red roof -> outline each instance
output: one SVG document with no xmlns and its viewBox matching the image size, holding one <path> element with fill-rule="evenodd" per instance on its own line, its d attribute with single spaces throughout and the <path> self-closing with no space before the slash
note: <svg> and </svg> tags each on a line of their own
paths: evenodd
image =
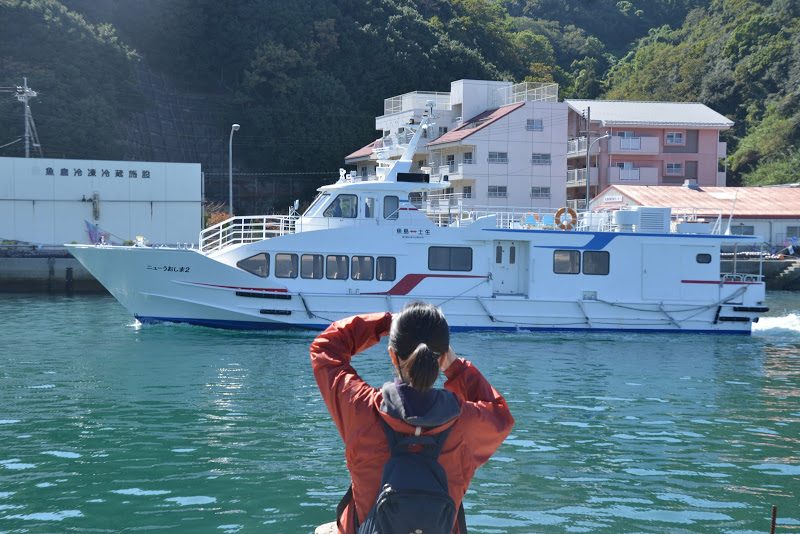
<svg viewBox="0 0 800 534">
<path fill-rule="evenodd" d="M 610 191 L 616 191 L 636 203 L 643 206 L 681 208 L 694 208 L 699 214 L 710 215 L 729 215 L 732 210 L 735 218 L 800 218 L 800 187 L 702 187 L 692 188 L 684 186 L 657 186 L 611 185 L 598 196 L 602 196 Z"/>
<path fill-rule="evenodd" d="M 461 126 L 444 134 L 437 139 L 427 144 L 428 147 L 436 145 L 460 141 L 488 126 L 526 104 L 524 102 L 520 102 L 484 112 L 467 121 Z"/>
<path fill-rule="evenodd" d="M 382 140 L 379 138 L 363 147 L 350 154 L 345 157 L 345 161 L 353 159 L 357 159 L 368 158 L 372 154 L 373 148 Z"/>
</svg>

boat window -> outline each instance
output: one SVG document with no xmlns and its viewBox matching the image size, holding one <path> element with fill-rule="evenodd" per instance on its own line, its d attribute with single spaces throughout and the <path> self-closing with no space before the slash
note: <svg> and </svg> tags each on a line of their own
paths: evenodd
<svg viewBox="0 0 800 534">
<path fill-rule="evenodd" d="M 428 262 L 428 270 L 457 271 L 471 271 L 472 267 L 472 248 L 466 247 L 439 247 L 434 246 L 429 247 Z"/>
<path fill-rule="evenodd" d="M 298 254 L 280 253 L 275 255 L 275 276 L 278 278 L 296 278 L 298 275 Z"/>
<path fill-rule="evenodd" d="M 702 264 L 707 264 L 711 263 L 712 257 L 710 254 L 706 253 L 700 253 L 702 254 L 697 254 L 696 258 L 696 262 Z"/>
<path fill-rule="evenodd" d="M 496 247 L 496 263 L 501 265 L 502 261 L 502 255 L 503 257 L 502 250 L 502 246 L 498 245 Z"/>
<path fill-rule="evenodd" d="M 369 197 L 365 199 L 364 214 L 364 218 L 374 218 L 375 214 L 375 198 Z"/>
<path fill-rule="evenodd" d="M 354 280 L 372 280 L 374 276 L 374 259 L 370 256 L 353 256 L 351 260 L 351 278 Z"/>
<path fill-rule="evenodd" d="M 349 194 L 339 194 L 325 210 L 323 214 L 325 217 L 346 218 L 355 218 L 357 215 L 357 196 Z"/>
<path fill-rule="evenodd" d="M 324 274 L 324 264 L 322 255 L 314 254 L 305 254 L 301 256 L 301 269 L 300 273 L 302 278 L 307 279 L 321 279 Z"/>
<path fill-rule="evenodd" d="M 553 272 L 559 274 L 580 274 L 580 251 L 574 250 L 555 250 L 553 258 Z"/>
<path fill-rule="evenodd" d="M 269 270 L 269 255 L 265 253 L 260 253 L 253 256 L 241 260 L 236 264 L 238 268 L 260 277 L 265 278 L 268 276 Z"/>
<path fill-rule="evenodd" d="M 515 264 L 516 254 L 516 246 L 512 245 L 509 250 L 509 264 Z"/>
<path fill-rule="evenodd" d="M 329 279 L 335 279 L 344 280 L 348 278 L 348 257 L 344 255 L 336 256 L 338 255 L 328 255 L 326 261 L 326 277 Z"/>
<path fill-rule="evenodd" d="M 583 256 L 583 273 L 589 275 L 608 275 L 610 263 L 609 259 L 610 257 L 608 251 L 584 251 Z"/>
<path fill-rule="evenodd" d="M 397 219 L 399 214 L 399 197 L 395 196 L 385 196 L 383 203 L 383 211 L 385 219 Z"/>
<path fill-rule="evenodd" d="M 303 215 L 306 216 L 314 216 L 319 210 L 321 206 L 325 204 L 330 196 L 330 193 L 320 193 L 308 208 Z"/>
<path fill-rule="evenodd" d="M 394 281 L 396 278 L 396 258 L 392 257 L 378 257 L 376 263 L 376 278 L 380 281 Z"/>
</svg>

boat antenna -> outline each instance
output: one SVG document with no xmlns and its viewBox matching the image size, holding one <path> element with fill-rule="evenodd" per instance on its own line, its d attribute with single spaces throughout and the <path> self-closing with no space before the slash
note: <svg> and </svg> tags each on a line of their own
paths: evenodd
<svg viewBox="0 0 800 534">
<path fill-rule="evenodd" d="M 737 197 L 738 196 L 738 192 L 737 190 L 734 194 L 734 198 L 732 204 L 731 210 L 729 215 L 727 227 L 724 233 L 724 235 L 731 235 L 731 229 L 730 231 L 732 220 L 732 219 L 735 209 Z"/>
</svg>

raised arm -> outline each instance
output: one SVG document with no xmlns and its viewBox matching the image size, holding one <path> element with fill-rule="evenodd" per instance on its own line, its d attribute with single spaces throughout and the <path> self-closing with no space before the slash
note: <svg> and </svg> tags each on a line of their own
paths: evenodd
<svg viewBox="0 0 800 534">
<path fill-rule="evenodd" d="M 377 390 L 365 382 L 350 364 L 352 357 L 378 343 L 381 337 L 388 334 L 391 324 L 391 313 L 374 313 L 354 316 L 333 323 L 313 341 L 310 347 L 310 355 L 313 372 L 322 396 L 343 439 L 350 422 L 355 420 L 362 411 L 368 410 Z"/>
<path fill-rule="evenodd" d="M 502 395 L 495 390 L 472 363 L 462 358 L 457 358 L 453 355 L 445 369 L 446 381 L 444 387 L 463 400 L 462 415 L 469 427 L 466 437 L 470 442 L 471 450 L 478 465 L 485 463 L 501 444 L 511 431 L 514 421 L 507 404 Z"/>
</svg>

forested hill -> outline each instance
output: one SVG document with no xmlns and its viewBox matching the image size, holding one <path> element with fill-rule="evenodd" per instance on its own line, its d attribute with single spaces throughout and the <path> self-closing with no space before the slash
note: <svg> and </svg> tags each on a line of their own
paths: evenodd
<svg viewBox="0 0 800 534">
<path fill-rule="evenodd" d="M 414 90 L 448 91 L 450 81 L 463 78 L 557 81 L 563 97 L 701 101 L 737 121 L 728 137 L 732 179 L 749 183 L 797 181 L 800 104 L 800 16 L 797 0 L 455 0 L 307 0 L 296 2 L 265 0 L 0 0 L 0 87 L 18 85 L 24 75 L 40 94 L 31 104 L 46 155 L 89 158 L 148 157 L 129 141 L 139 116 L 158 105 L 142 85 L 143 73 L 163 79 L 177 92 L 210 103 L 212 128 L 199 128 L 184 141 L 207 144 L 209 152 L 224 151 L 231 122 L 243 124 L 235 139 L 240 169 L 279 172 L 337 169 L 348 152 L 374 139 L 374 117 L 382 112 L 383 98 Z M 0 93 L 0 147 L 20 136 L 22 129 L 21 107 L 9 93 Z M 0 149 L 0 156 L 20 155 L 23 146 L 18 142 Z M 208 171 L 225 158 L 217 154 L 203 160 Z M 168 159 L 180 160 L 182 154 L 168 154 Z"/>
</svg>

